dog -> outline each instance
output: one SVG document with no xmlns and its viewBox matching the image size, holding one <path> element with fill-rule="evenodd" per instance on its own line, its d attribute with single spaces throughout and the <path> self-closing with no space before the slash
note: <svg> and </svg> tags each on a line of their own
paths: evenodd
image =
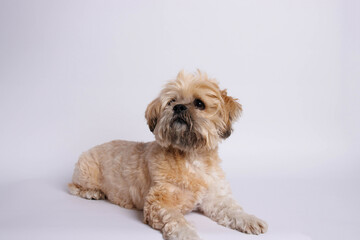
<svg viewBox="0 0 360 240">
<path fill-rule="evenodd" d="M 111 202 L 125 208 L 143 210 L 144 222 L 153 228 L 161 231 L 165 239 L 173 240 L 200 239 L 194 228 L 184 219 L 184 214 L 193 211 L 199 211 L 219 224 L 249 234 L 259 234 L 267 232 L 267 222 L 245 212 L 232 196 L 230 187 L 220 166 L 221 161 L 218 154 L 218 143 L 231 135 L 233 122 L 239 117 L 242 111 L 242 106 L 235 98 L 228 96 L 226 90 L 220 90 L 217 82 L 200 71 L 191 74 L 180 71 L 175 80 L 168 82 L 157 98 L 148 105 L 145 113 L 145 117 L 150 130 L 155 136 L 155 141 L 146 143 L 117 140 L 96 146 L 83 153 L 76 164 L 72 180 L 69 186 L 69 193 L 88 199 L 107 199 Z"/>
</svg>

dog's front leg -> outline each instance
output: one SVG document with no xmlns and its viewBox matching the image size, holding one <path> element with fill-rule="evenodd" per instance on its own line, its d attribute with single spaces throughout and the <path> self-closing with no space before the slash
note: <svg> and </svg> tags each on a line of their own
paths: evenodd
<svg viewBox="0 0 360 240">
<path fill-rule="evenodd" d="M 152 227 L 161 231 L 165 240 L 200 240 L 195 230 L 184 218 L 183 213 L 189 204 L 179 189 L 170 184 L 159 184 L 150 188 L 149 194 L 147 195 L 144 207 L 144 222 L 148 224 Z"/>
<path fill-rule="evenodd" d="M 237 203 L 233 198 L 228 183 L 224 181 L 220 181 L 217 185 L 210 189 L 208 193 L 205 197 L 200 207 L 200 209 L 204 214 L 221 225 L 246 233 L 251 234 L 259 234 L 267 232 L 267 223 L 253 215 L 247 214 Z"/>
</svg>

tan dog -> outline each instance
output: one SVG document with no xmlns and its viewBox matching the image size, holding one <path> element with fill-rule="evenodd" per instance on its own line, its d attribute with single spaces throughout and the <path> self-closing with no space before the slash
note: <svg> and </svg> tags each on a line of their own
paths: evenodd
<svg viewBox="0 0 360 240">
<path fill-rule="evenodd" d="M 232 197 L 230 188 L 219 165 L 221 160 L 218 155 L 218 142 L 230 136 L 232 129 L 232 124 L 238 117 L 242 110 L 241 105 L 233 98 L 227 95 L 226 90 L 220 90 L 216 82 L 199 71 L 195 74 L 186 74 L 182 71 L 178 75 L 176 80 L 168 83 L 157 98 L 148 105 L 145 115 L 150 129 L 155 135 L 156 141 L 145 143 L 141 143 L 117 140 L 94 147 L 81 155 L 76 165 L 73 177 L 73 183 L 69 184 L 70 193 L 89 199 L 107 199 L 113 203 L 126 208 L 136 208 L 144 211 L 144 221 L 154 228 L 161 230 L 165 239 L 200 239 L 194 229 L 184 218 L 184 214 L 194 210 L 198 210 L 221 225 L 247 233 L 258 234 L 266 232 L 267 224 L 254 216 L 245 213 Z"/>
</svg>

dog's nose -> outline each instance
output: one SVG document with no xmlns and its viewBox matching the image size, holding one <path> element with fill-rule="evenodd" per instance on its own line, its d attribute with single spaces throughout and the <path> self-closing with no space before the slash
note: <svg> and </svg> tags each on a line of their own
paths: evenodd
<svg viewBox="0 0 360 240">
<path fill-rule="evenodd" d="M 178 104 L 173 107 L 173 111 L 176 113 L 180 113 L 188 109 L 187 108 L 185 105 L 181 104 Z"/>
</svg>

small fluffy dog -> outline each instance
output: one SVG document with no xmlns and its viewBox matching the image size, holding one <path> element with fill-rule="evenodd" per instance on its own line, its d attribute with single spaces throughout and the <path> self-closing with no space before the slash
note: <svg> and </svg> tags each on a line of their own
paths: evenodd
<svg viewBox="0 0 360 240">
<path fill-rule="evenodd" d="M 76 165 L 72 181 L 69 185 L 70 193 L 89 199 L 102 199 L 106 198 L 111 202 L 125 208 L 135 208 L 144 211 L 144 222 L 161 231 L 165 239 L 178 240 L 190 239 L 195 240 L 200 239 L 194 229 L 184 218 L 184 214 L 196 210 L 222 225 L 245 233 L 258 234 L 267 232 L 267 224 L 263 221 L 252 215 L 247 214 L 236 202 L 232 196 L 230 188 L 219 165 L 221 161 L 218 155 L 218 143 L 223 139 L 229 137 L 232 131 L 232 124 L 239 116 L 242 110 L 241 105 L 233 98 L 227 95 L 226 90 L 220 90 L 215 80 L 208 78 L 206 74 L 199 71 L 195 74 L 185 74 L 182 70 L 175 80 L 168 83 L 157 98 L 148 105 L 145 115 L 150 130 L 155 136 L 156 141 L 145 143 L 117 140 L 96 146 L 81 155 Z"/>
</svg>

